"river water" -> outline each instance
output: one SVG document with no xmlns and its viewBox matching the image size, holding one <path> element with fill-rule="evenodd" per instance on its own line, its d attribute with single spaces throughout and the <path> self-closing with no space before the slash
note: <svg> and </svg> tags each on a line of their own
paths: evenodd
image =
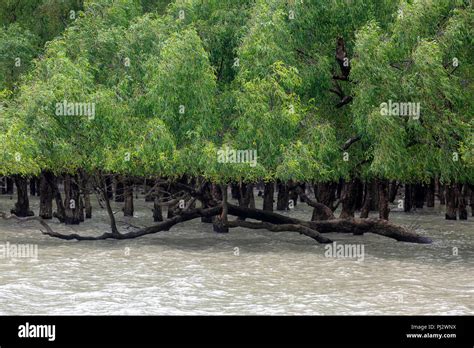
<svg viewBox="0 0 474 348">
<path fill-rule="evenodd" d="M 364 259 L 325 257 L 325 246 L 297 233 L 275 233 L 262 230 L 233 229 L 227 234 L 213 233 L 211 225 L 195 220 L 178 225 L 168 231 L 132 240 L 84 242 L 58 240 L 41 234 L 39 222 L 0 221 L 0 244 L 35 244 L 38 248 L 38 258 L 0 258 L 0 314 L 5 315 L 104 315 L 257 314 L 285 315 L 434 314 L 474 314 L 474 217 L 467 221 L 445 221 L 441 208 L 436 206 L 415 214 L 392 211 L 390 217 L 393 222 L 412 226 L 421 234 L 431 237 L 435 242 L 430 245 L 409 244 L 370 234 L 362 236 L 326 234 L 338 244 L 356 244 L 364 246 Z M 90 234 L 102 233 L 107 228 L 105 212 L 94 207 L 94 218 L 78 226 L 68 227 L 51 222 L 52 229 Z M 119 227 L 126 229 L 125 221 L 141 226 L 152 224 L 152 205 L 139 198 L 135 203 L 137 217 L 127 220 L 118 212 Z M 290 215 L 309 220 L 312 209 L 299 203 Z M 0 210 L 8 211 L 15 202 L 3 195 L 0 199 Z M 32 208 L 38 212 L 38 200 L 33 198 Z M 262 204 L 258 197 L 257 208 Z"/>
</svg>

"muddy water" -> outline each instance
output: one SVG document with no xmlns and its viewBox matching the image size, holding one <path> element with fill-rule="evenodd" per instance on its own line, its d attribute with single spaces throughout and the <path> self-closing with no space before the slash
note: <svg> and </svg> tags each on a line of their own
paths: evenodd
<svg viewBox="0 0 474 348">
<path fill-rule="evenodd" d="M 78 242 L 58 240 L 42 235 L 38 222 L 20 223 L 0 220 L 0 243 L 38 245 L 38 258 L 0 258 L 0 314 L 117 314 L 121 315 L 184 314 L 297 314 L 317 315 L 386 314 L 474 314 L 474 217 L 467 221 L 445 221 L 439 206 L 416 214 L 392 211 L 391 218 L 396 223 L 413 225 L 420 234 L 432 237 L 435 241 L 430 246 L 402 243 L 376 235 L 357 236 L 336 234 L 327 234 L 339 244 L 364 244 L 364 259 L 325 257 L 325 247 L 304 236 L 293 233 L 281 233 L 236 229 L 227 234 L 215 234 L 210 225 L 195 220 L 174 227 L 169 231 L 129 241 Z M 107 229 L 105 213 L 95 208 L 94 219 L 78 226 L 65 227 L 52 222 L 53 228 L 60 231 L 75 231 L 85 234 L 97 234 Z M 119 227 L 126 229 L 125 221 L 141 226 L 152 223 L 151 205 L 140 199 L 135 202 L 137 210 L 135 217 L 126 221 L 118 211 Z M 296 217 L 310 219 L 310 208 L 300 204 L 290 213 Z M 5 211 L 14 204 L 8 197 L 1 196 L 0 210 Z M 39 203 L 35 200 L 31 205 L 37 213 Z"/>
</svg>

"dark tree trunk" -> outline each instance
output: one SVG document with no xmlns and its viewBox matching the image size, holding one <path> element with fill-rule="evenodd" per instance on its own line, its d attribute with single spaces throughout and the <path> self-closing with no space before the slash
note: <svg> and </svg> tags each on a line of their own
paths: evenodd
<svg viewBox="0 0 474 348">
<path fill-rule="evenodd" d="M 331 209 L 333 211 L 335 210 L 334 205 L 335 198 L 337 186 L 337 183 L 319 183 L 316 185 L 314 185 L 315 194 L 316 200 L 320 203 L 325 205 Z"/>
<path fill-rule="evenodd" d="M 53 189 L 48 180 L 47 176 L 53 174 L 42 171 L 40 178 L 40 183 L 39 187 L 40 195 L 40 205 L 39 216 L 44 219 L 52 219 L 53 215 L 53 208 L 52 204 L 53 200 Z"/>
<path fill-rule="evenodd" d="M 429 184 L 426 189 L 426 197 L 427 207 L 434 207 L 435 205 L 435 183 L 434 179 L 431 179 Z"/>
<path fill-rule="evenodd" d="M 364 185 L 360 179 L 357 179 L 356 182 L 356 192 L 355 209 L 356 211 L 361 209 L 363 205 L 364 199 Z"/>
<path fill-rule="evenodd" d="M 341 213 L 339 219 L 345 219 L 349 218 L 354 217 L 355 208 L 356 202 L 356 195 L 357 179 L 353 179 L 344 182 L 341 194 L 341 198 L 342 208 Z"/>
<path fill-rule="evenodd" d="M 6 177 L 6 182 L 5 191 L 4 193 L 6 194 L 13 195 L 14 187 L 14 182 L 13 178 L 9 177 Z"/>
<path fill-rule="evenodd" d="M 124 188 L 124 179 L 120 177 L 118 177 L 116 178 L 115 191 L 115 202 L 123 202 L 125 201 Z"/>
<path fill-rule="evenodd" d="M 363 205 L 361 209 L 360 218 L 368 218 L 371 209 L 371 202 L 373 199 L 374 192 L 373 190 L 373 186 L 371 181 L 367 181 L 364 185 L 364 201 Z"/>
<path fill-rule="evenodd" d="M 266 183 L 265 183 L 263 199 L 263 210 L 266 211 L 273 211 L 274 195 L 274 183 L 272 182 L 268 182 Z"/>
<path fill-rule="evenodd" d="M 440 203 L 440 205 L 445 205 L 446 203 L 444 190 L 444 186 L 440 184 L 439 177 L 435 178 L 435 190 L 438 196 Z"/>
<path fill-rule="evenodd" d="M 144 183 L 145 193 L 145 201 L 148 202 L 155 201 L 154 197 L 157 197 L 151 191 L 155 184 L 155 180 L 151 179 L 145 179 L 145 185 Z"/>
<path fill-rule="evenodd" d="M 125 201 L 123 212 L 124 210 L 124 216 L 129 216 L 133 217 L 134 212 L 133 195 L 133 182 L 129 179 L 125 179 L 124 182 L 124 203 Z"/>
<path fill-rule="evenodd" d="M 228 218 L 227 216 L 228 212 L 228 202 L 227 204 L 228 198 L 227 199 L 228 193 L 228 189 L 227 185 L 221 185 L 222 199 L 222 212 L 220 215 L 216 215 L 214 218 L 213 223 L 213 230 L 218 233 L 225 233 L 229 232 L 229 227 L 227 226 Z"/>
<path fill-rule="evenodd" d="M 283 211 L 284 210 L 288 210 L 289 196 L 289 192 L 288 187 L 285 183 L 279 182 L 277 184 L 278 188 L 277 203 L 277 210 Z"/>
<path fill-rule="evenodd" d="M 82 203 L 80 197 L 80 191 L 79 186 L 77 182 L 77 176 L 75 175 L 66 174 L 64 181 L 65 199 L 64 203 L 65 209 L 65 223 L 68 225 L 73 225 L 81 223 L 82 208 L 83 210 Z"/>
<path fill-rule="evenodd" d="M 57 178 L 53 175 L 51 175 L 50 180 L 50 184 L 53 189 L 53 193 L 56 205 L 56 212 L 53 213 L 53 217 L 55 217 L 61 222 L 65 222 L 66 217 L 66 213 L 65 208 L 57 182 Z"/>
<path fill-rule="evenodd" d="M 17 215 L 15 216 L 22 217 L 32 216 L 35 214 L 29 209 L 28 186 L 28 182 L 26 178 L 22 176 L 18 175 L 14 175 L 14 181 L 17 188 L 17 201 L 15 204 L 15 208 L 11 209 L 11 213 Z"/>
<path fill-rule="evenodd" d="M 289 197 L 289 201 L 291 200 L 293 204 L 293 207 L 295 207 L 297 206 L 298 196 L 297 189 L 297 185 L 293 183 L 289 189 L 289 194 L 288 192 Z"/>
<path fill-rule="evenodd" d="M 37 192 L 37 184 L 36 177 L 31 177 L 29 181 L 30 185 L 30 194 L 31 196 L 35 196 Z"/>
<path fill-rule="evenodd" d="M 238 184 L 236 183 L 232 183 L 231 186 L 231 195 L 232 199 L 239 200 L 240 198 L 240 189 Z"/>
<path fill-rule="evenodd" d="M 378 180 L 379 203 L 379 218 L 384 220 L 388 220 L 390 210 L 389 207 L 389 198 L 388 185 L 388 181 L 386 180 Z"/>
<path fill-rule="evenodd" d="M 202 207 L 204 208 L 208 208 L 212 205 L 209 203 L 213 200 L 211 183 L 207 182 L 204 187 L 203 190 L 203 196 L 201 199 Z M 212 216 L 201 216 L 201 222 L 206 223 L 212 223 Z"/>
<path fill-rule="evenodd" d="M 109 199 L 113 199 L 113 180 L 112 176 L 108 175 L 106 175 L 105 178 L 106 187 L 105 187 L 107 195 L 107 196 Z"/>
<path fill-rule="evenodd" d="M 456 189 L 455 184 L 450 184 L 452 185 L 446 185 L 445 188 L 446 210 L 445 219 L 448 220 L 455 220 L 457 219 L 456 204 Z"/>
<path fill-rule="evenodd" d="M 250 207 L 251 202 L 253 198 L 253 184 L 250 183 L 246 184 L 242 183 L 239 188 L 240 189 L 239 196 L 239 206 L 246 207 Z M 253 202 L 253 206 L 255 206 L 255 202 Z M 239 217 L 238 219 L 244 219 L 240 217 Z"/>
<path fill-rule="evenodd" d="M 404 210 L 405 212 L 409 212 L 411 211 L 413 206 L 413 202 L 412 197 L 413 199 L 413 194 L 412 190 L 413 186 L 412 184 L 405 184 L 405 188 L 404 204 Z"/>
<path fill-rule="evenodd" d="M 469 185 L 470 189 L 470 201 L 471 211 L 471 215 L 474 216 L 474 185 Z"/>
<path fill-rule="evenodd" d="M 81 188 L 83 193 L 82 196 L 84 209 L 86 218 L 92 218 L 92 207 L 90 197 L 91 190 L 90 183 L 90 178 L 88 174 L 84 170 L 80 170 Z"/>
<path fill-rule="evenodd" d="M 425 187 L 422 185 L 424 184 L 415 184 L 414 187 L 414 203 L 416 208 L 418 209 L 422 209 L 424 205 L 425 195 Z"/>
<path fill-rule="evenodd" d="M 112 187 L 111 183 L 110 176 L 105 176 L 100 173 L 97 179 L 100 186 L 100 191 L 104 200 L 106 209 L 109 219 L 112 235 L 119 236 L 120 234 L 116 225 L 115 215 L 114 214 L 110 202 L 110 200 L 113 196 L 110 195 L 110 190 Z"/>
<path fill-rule="evenodd" d="M 398 192 L 399 184 L 396 180 L 392 180 L 394 181 L 391 181 L 390 186 L 389 197 L 389 201 L 390 203 L 394 203 L 395 200 Z"/>
<path fill-rule="evenodd" d="M 165 220 L 163 220 L 162 209 L 159 200 L 161 199 L 157 193 L 154 198 L 154 205 L 153 214 L 154 222 L 161 222 Z"/>
<path fill-rule="evenodd" d="M 372 211 L 378 211 L 379 209 L 379 198 L 378 189 L 377 180 L 372 180 L 371 182 L 372 186 L 372 190 L 373 194 L 370 204 L 371 204 L 370 209 Z"/>
<path fill-rule="evenodd" d="M 457 188 L 457 199 L 458 203 L 459 219 L 462 220 L 467 220 L 468 216 L 467 207 L 467 196 L 466 198 L 467 192 L 467 185 L 465 184 L 458 184 L 456 190 Z"/>
</svg>

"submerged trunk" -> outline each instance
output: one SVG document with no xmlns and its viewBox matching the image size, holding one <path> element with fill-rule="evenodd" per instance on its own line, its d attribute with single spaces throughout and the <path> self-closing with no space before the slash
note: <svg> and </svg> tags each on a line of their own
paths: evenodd
<svg viewBox="0 0 474 348">
<path fill-rule="evenodd" d="M 40 183 L 39 187 L 40 195 L 40 205 L 39 216 L 44 219 L 52 219 L 53 215 L 53 209 L 52 205 L 53 199 L 53 189 L 48 180 L 47 176 L 53 174 L 42 171 L 40 178 Z"/>
<path fill-rule="evenodd" d="M 29 209 L 28 186 L 28 180 L 24 177 L 19 175 L 15 175 L 14 178 L 15 184 L 17 188 L 17 201 L 15 204 L 15 208 L 11 209 L 11 213 L 17 215 L 15 216 L 22 217 L 32 216 L 35 214 Z"/>
<path fill-rule="evenodd" d="M 456 191 L 455 184 L 450 184 L 452 185 L 446 185 L 445 188 L 446 210 L 445 219 L 448 220 L 455 220 L 457 219 L 456 210 Z"/>
<path fill-rule="evenodd" d="M 65 223 L 69 225 L 79 224 L 81 221 L 81 215 L 83 215 L 82 208 L 83 210 L 82 203 L 80 197 L 80 190 L 79 186 L 77 182 L 77 176 L 75 175 L 66 174 L 64 181 L 65 199 L 64 203 L 65 209 Z"/>
<path fill-rule="evenodd" d="M 265 183 L 264 189 L 263 200 L 263 210 L 266 211 L 273 211 L 274 195 L 274 183 L 272 182 L 267 182 L 269 183 Z"/>
<path fill-rule="evenodd" d="M 378 180 L 379 203 L 379 218 L 384 220 L 388 220 L 390 210 L 389 207 L 388 181 L 386 180 Z"/>
</svg>

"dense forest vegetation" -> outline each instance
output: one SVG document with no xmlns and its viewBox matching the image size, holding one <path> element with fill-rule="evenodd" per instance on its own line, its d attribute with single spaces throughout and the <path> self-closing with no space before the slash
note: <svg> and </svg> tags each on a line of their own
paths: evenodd
<svg viewBox="0 0 474 348">
<path fill-rule="evenodd" d="M 389 221 L 390 203 L 396 203 L 407 212 L 440 203 L 446 207 L 446 220 L 467 219 L 469 203 L 474 211 L 474 135 L 473 42 L 474 14 L 470 0 L 179 0 L 171 1 L 133 0 L 5 0 L 0 3 L 0 131 L 0 175 L 3 194 L 13 194 L 16 186 L 16 202 L 10 213 L 1 213 L 2 218 L 39 219 L 46 235 L 65 239 L 92 240 L 111 238 L 126 239 L 167 230 L 181 222 L 197 218 L 223 233 L 234 227 L 298 232 L 323 243 L 332 242 L 323 233 L 334 232 L 361 234 L 369 232 L 408 242 L 429 243 L 430 239 Z M 94 216 L 91 201 L 96 195 L 109 216 L 111 229 L 95 236 L 56 233 L 46 221 L 54 218 L 66 224 L 78 224 Z M 111 201 L 123 202 L 123 214 L 133 217 L 135 192 L 142 191 L 153 206 L 149 227 L 126 232 L 118 229 Z M 289 209 L 296 204 L 307 204 L 315 209 L 310 222 L 274 212 Z M 40 212 L 30 211 L 30 196 L 40 195 Z M 264 207 L 255 207 L 254 187 L 259 187 Z M 370 211 L 379 211 L 379 218 L 369 218 Z M 238 204 L 231 204 L 227 189 Z"/>
</svg>

